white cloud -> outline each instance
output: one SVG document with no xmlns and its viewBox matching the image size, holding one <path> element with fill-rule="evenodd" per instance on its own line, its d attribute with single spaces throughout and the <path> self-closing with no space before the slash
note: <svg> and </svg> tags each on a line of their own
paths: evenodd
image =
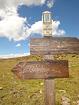
<svg viewBox="0 0 79 105">
<path fill-rule="evenodd" d="M 65 31 L 64 30 L 59 28 L 60 22 L 61 21 L 53 21 L 52 19 L 52 36 L 61 36 L 65 34 Z"/>
<path fill-rule="evenodd" d="M 28 25 L 27 19 L 19 16 L 19 14 L 17 12 L 18 6 L 23 4 L 28 6 L 33 5 L 41 5 L 45 3 L 45 0 L 0 0 L 0 37 L 5 37 L 9 39 L 10 40 L 12 40 L 17 41 L 26 39 L 30 34 L 29 34 L 27 30 L 29 29 L 27 24 L 26 26 L 25 24 L 27 23 Z"/>
<path fill-rule="evenodd" d="M 54 4 L 54 0 L 47 0 L 47 6 L 50 8 L 52 8 Z"/>
<path fill-rule="evenodd" d="M 26 38 L 27 37 L 28 37 L 25 32 L 28 28 L 28 26 L 24 24 L 27 23 L 28 25 L 27 20 L 28 19 L 21 17 L 20 18 L 18 12 L 17 14 L 17 9 L 14 7 L 9 7 L 11 8 L 1 9 L 0 10 L 0 37 L 5 37 L 9 39 L 9 40 L 13 40 L 12 39 L 16 41 L 22 40 Z"/>
<path fill-rule="evenodd" d="M 46 0 L 20 0 L 20 4 L 21 3 L 22 3 L 28 6 L 33 5 L 40 5 L 44 4 Z M 18 1 L 19 1 L 19 0 L 18 0 Z"/>
<path fill-rule="evenodd" d="M 20 17 L 18 13 L 17 12 L 18 6 L 24 4 L 28 6 L 33 5 L 40 5 L 44 4 L 46 0 L 0 0 L 0 37 L 5 37 L 9 39 L 10 40 L 18 41 L 20 40 L 24 40 L 32 34 L 42 34 L 42 21 L 35 22 L 35 24 L 31 25 L 31 28 L 29 28 L 29 25 L 27 21 L 27 18 Z M 52 19 L 53 25 L 52 23 L 53 32 L 52 30 L 52 35 L 61 35 L 65 33 L 64 30 L 59 29 L 60 22 L 58 21 L 53 21 Z M 50 1 L 51 1 L 51 0 L 47 0 Z M 53 0 L 52 1 L 53 4 Z"/>
<path fill-rule="evenodd" d="M 12 14 L 14 13 L 12 13 L 10 16 L 9 11 L 7 15 L 7 12 L 5 17 L 5 14 L 3 19 L 2 17 L 2 20 L 0 22 L 0 37 L 5 37 L 9 39 L 9 40 L 13 40 L 12 39 L 16 41 L 21 40 L 26 38 L 24 37 L 29 37 L 25 34 L 25 30 L 26 31 L 28 27 L 26 25 L 25 27 L 26 20 L 27 22 L 26 18 L 19 17 L 17 13 Z"/>
<path fill-rule="evenodd" d="M 30 55 L 30 53 L 26 53 L 22 54 L 12 54 L 4 55 L 0 55 L 0 59 L 4 59 L 13 58 L 22 57 Z"/>
<path fill-rule="evenodd" d="M 29 28 L 27 32 L 29 33 L 27 34 L 34 34 L 34 33 L 38 34 L 42 34 L 42 21 L 37 21 L 39 22 L 34 22 L 36 23 L 32 25 L 31 28 Z"/>
<path fill-rule="evenodd" d="M 33 5 L 40 5 L 44 4 L 46 0 L 0 0 L 0 8 L 13 7 L 18 7 L 18 5 L 22 5 L 23 4 L 28 6 Z"/>
<path fill-rule="evenodd" d="M 21 47 L 21 44 L 19 43 L 15 46 L 17 47 Z"/>
<path fill-rule="evenodd" d="M 61 29 L 59 29 L 60 21 L 53 21 L 52 19 L 52 36 L 61 36 L 65 34 L 65 31 Z M 29 34 L 41 34 L 42 36 L 42 21 L 37 21 L 39 22 L 35 22 L 35 25 L 34 23 L 28 31 Z"/>
</svg>

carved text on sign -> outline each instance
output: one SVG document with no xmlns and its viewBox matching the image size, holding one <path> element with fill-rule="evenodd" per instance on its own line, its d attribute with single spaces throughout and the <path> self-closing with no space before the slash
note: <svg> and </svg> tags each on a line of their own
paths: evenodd
<svg viewBox="0 0 79 105">
<path fill-rule="evenodd" d="M 34 55 L 42 55 L 57 54 L 61 54 L 63 53 L 66 54 L 64 53 L 69 54 L 67 53 L 72 54 L 74 53 L 79 54 L 79 39 L 75 38 L 63 37 L 45 37 L 43 38 L 39 38 L 31 39 L 30 50 L 31 54 Z"/>
<path fill-rule="evenodd" d="M 55 61 L 49 60 L 51 61 L 39 61 L 25 62 L 21 62 L 14 67 L 12 71 L 20 78 L 23 79 L 36 79 L 34 78 L 39 79 L 47 79 L 48 77 L 48 79 L 52 78 L 56 78 L 57 76 L 57 78 L 68 77 L 69 76 L 68 71 L 68 61 L 63 60 L 59 61 Z"/>
</svg>

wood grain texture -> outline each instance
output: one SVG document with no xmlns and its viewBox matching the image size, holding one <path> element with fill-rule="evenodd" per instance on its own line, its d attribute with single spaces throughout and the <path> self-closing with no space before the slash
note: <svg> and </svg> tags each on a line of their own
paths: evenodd
<svg viewBox="0 0 79 105">
<path fill-rule="evenodd" d="M 39 38 L 31 39 L 30 44 L 30 53 L 33 55 L 46 55 L 61 54 L 79 54 L 79 39 L 75 38 L 67 37 L 45 37 L 43 38 Z"/>
<path fill-rule="evenodd" d="M 45 101 L 45 105 L 55 105 L 55 82 L 54 77 L 53 79 L 49 80 L 51 79 L 45 79 L 44 82 L 44 89 L 45 99 L 44 97 Z M 53 59 L 51 55 L 44 55 L 43 58 L 45 60 L 54 60 L 54 56 Z"/>
<path fill-rule="evenodd" d="M 59 61 L 55 61 L 49 60 L 47 61 L 39 61 L 25 62 L 21 62 L 15 66 L 12 70 L 19 78 L 24 79 L 45 79 L 60 78 L 65 78 L 69 77 L 68 68 L 68 61 L 63 60 Z"/>
<path fill-rule="evenodd" d="M 55 105 L 55 80 L 54 79 L 48 80 L 50 79 L 46 79 L 44 82 L 44 87 L 45 99 L 45 105 Z"/>
</svg>

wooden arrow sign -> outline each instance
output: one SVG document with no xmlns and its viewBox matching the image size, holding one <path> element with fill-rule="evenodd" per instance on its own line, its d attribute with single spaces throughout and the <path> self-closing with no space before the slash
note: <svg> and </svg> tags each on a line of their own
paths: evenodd
<svg viewBox="0 0 79 105">
<path fill-rule="evenodd" d="M 47 79 L 58 78 L 62 78 L 65 77 L 63 78 L 69 77 L 68 66 L 68 61 L 64 60 L 58 61 L 54 61 L 50 60 L 48 61 L 39 61 L 25 62 L 21 62 L 14 67 L 12 71 L 20 78 L 23 79 Z"/>
<path fill-rule="evenodd" d="M 67 37 L 46 37 L 42 38 L 39 38 L 31 39 L 30 47 L 30 51 L 32 55 L 46 55 L 61 54 L 79 54 L 79 39 L 75 38 Z"/>
</svg>

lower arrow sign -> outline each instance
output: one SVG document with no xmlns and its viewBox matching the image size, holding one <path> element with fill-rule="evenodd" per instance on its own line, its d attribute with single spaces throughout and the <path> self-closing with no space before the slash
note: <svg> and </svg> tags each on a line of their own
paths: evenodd
<svg viewBox="0 0 79 105">
<path fill-rule="evenodd" d="M 64 60 L 59 60 L 61 61 L 57 60 L 56 61 L 54 60 L 55 61 L 49 60 L 47 61 L 39 61 L 25 62 L 19 62 L 12 70 L 12 72 L 18 76 L 19 78 L 24 79 L 45 79 L 60 78 L 65 78 L 69 77 L 68 65 L 68 61 Z"/>
</svg>

